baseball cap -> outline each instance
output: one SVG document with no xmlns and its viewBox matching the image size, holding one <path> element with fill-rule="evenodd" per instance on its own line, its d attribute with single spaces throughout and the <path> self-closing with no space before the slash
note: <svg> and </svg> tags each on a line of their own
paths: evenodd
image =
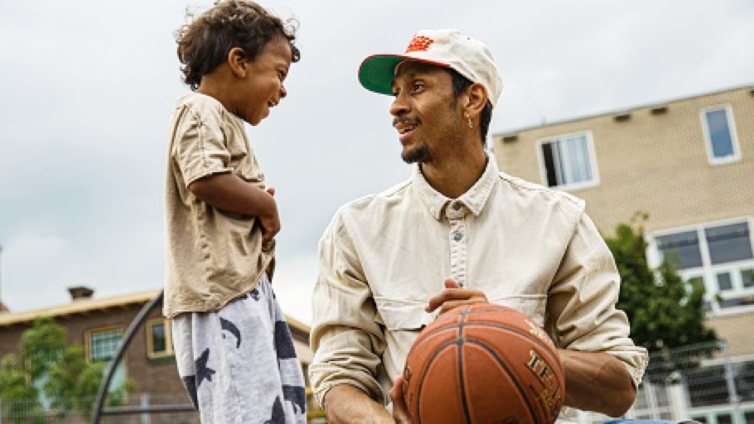
<svg viewBox="0 0 754 424">
<path fill-rule="evenodd" d="M 471 81 L 476 83 L 480 83 L 486 88 L 492 107 L 496 105 L 503 87 L 502 81 L 489 48 L 481 42 L 453 29 L 441 29 L 439 30 L 422 30 L 414 35 L 403 55 L 391 54 L 378 54 L 367 57 L 362 63 L 359 70 L 359 81 L 366 89 L 382 94 L 392 95 L 392 84 L 397 66 L 404 61 L 411 61 L 427 63 L 446 68 L 451 68 Z"/>
</svg>

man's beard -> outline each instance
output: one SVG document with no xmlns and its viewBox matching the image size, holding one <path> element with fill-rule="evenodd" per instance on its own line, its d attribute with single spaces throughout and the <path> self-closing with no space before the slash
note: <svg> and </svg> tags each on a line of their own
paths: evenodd
<svg viewBox="0 0 754 424">
<path fill-rule="evenodd" d="M 433 161 L 433 156 L 430 151 L 427 145 L 423 143 L 417 145 L 415 149 L 404 152 L 401 154 L 402 158 L 407 164 L 418 163 L 428 163 Z"/>
</svg>

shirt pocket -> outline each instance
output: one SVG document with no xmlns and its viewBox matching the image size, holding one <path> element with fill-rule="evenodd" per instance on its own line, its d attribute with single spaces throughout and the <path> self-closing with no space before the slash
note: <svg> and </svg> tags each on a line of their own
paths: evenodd
<svg viewBox="0 0 754 424">
<path fill-rule="evenodd" d="M 407 300 L 393 299 L 382 297 L 374 297 L 378 312 L 375 318 L 376 322 L 384 326 L 390 331 L 413 330 L 420 330 L 434 320 L 434 316 L 424 310 L 428 302 L 411 301 Z"/>
<path fill-rule="evenodd" d="M 533 295 L 499 296 L 490 296 L 489 301 L 495 304 L 508 307 L 519 311 L 533 319 L 535 323 L 541 327 L 544 327 L 544 319 L 546 311 L 547 297 L 546 295 Z"/>
</svg>

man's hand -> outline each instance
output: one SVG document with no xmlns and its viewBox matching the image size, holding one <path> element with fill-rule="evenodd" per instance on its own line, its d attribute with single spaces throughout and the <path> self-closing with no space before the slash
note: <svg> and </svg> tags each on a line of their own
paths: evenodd
<svg viewBox="0 0 754 424">
<path fill-rule="evenodd" d="M 464 289 L 454 280 L 449 278 L 444 281 L 445 289 L 439 294 L 430 300 L 428 306 L 424 309 L 428 312 L 432 312 L 440 306 L 440 314 L 444 313 L 456 307 L 476 303 L 484 303 L 488 302 L 485 294 L 481 291 Z"/>
<path fill-rule="evenodd" d="M 270 242 L 281 229 L 281 225 L 276 204 L 273 199 L 275 206 L 271 212 L 273 213 L 266 215 L 260 215 L 257 217 L 262 228 L 263 236 L 263 242 Z M 275 190 L 273 187 L 269 187 L 266 191 L 273 198 L 275 194 Z"/>
<path fill-rule="evenodd" d="M 403 389 L 404 381 L 404 377 L 400 376 L 395 379 L 394 385 L 389 394 L 392 402 L 393 410 L 393 418 L 397 424 L 411 424 L 412 422 L 406 405 L 405 405 Z"/>
</svg>

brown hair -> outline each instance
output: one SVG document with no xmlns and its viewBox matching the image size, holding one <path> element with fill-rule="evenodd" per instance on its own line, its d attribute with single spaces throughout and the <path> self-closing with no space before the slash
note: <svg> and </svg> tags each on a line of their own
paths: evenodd
<svg viewBox="0 0 754 424">
<path fill-rule="evenodd" d="M 226 60 L 230 50 L 236 47 L 242 48 L 247 59 L 254 61 L 269 42 L 277 38 L 282 38 L 289 42 L 292 52 L 292 62 L 297 62 L 300 58 L 300 51 L 294 44 L 295 39 L 296 21 L 291 19 L 284 23 L 281 19 L 273 15 L 255 2 L 247 0 L 220 0 L 211 8 L 189 23 L 179 28 L 175 35 L 178 57 L 182 65 L 183 81 L 193 90 L 197 89 L 203 76 L 209 73 Z"/>
</svg>

